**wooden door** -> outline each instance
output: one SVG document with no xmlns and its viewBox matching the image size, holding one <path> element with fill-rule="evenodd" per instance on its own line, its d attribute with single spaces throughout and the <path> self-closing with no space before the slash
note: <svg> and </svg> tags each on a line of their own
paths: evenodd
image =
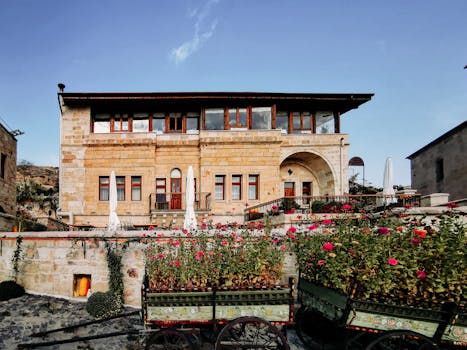
<svg viewBox="0 0 467 350">
<path fill-rule="evenodd" d="M 170 209 L 181 209 L 182 207 L 182 203 L 181 182 L 181 178 L 171 178 L 171 192 Z"/>
<path fill-rule="evenodd" d="M 284 196 L 287 197 L 295 197 L 295 183 L 293 182 L 285 182 L 284 185 Z"/>
</svg>

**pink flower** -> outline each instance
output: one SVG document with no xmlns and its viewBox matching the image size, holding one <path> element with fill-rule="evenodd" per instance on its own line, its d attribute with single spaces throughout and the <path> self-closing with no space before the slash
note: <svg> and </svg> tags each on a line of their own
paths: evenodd
<svg viewBox="0 0 467 350">
<path fill-rule="evenodd" d="M 151 256 L 151 258 L 153 261 L 156 260 L 156 256 L 152 255 L 154 256 Z"/>
<path fill-rule="evenodd" d="M 325 219 L 320 222 L 324 225 L 332 225 L 332 220 L 329 219 Z"/>
<path fill-rule="evenodd" d="M 222 242 L 221 240 L 221 244 L 225 246 L 229 244 L 228 241 L 223 240 Z"/>
<path fill-rule="evenodd" d="M 352 206 L 349 204 L 344 204 L 343 206 L 342 204 L 342 209 L 344 210 L 348 210 L 352 209 Z"/>
<path fill-rule="evenodd" d="M 427 275 L 425 271 L 421 270 L 418 270 L 417 272 L 416 270 L 416 274 L 417 278 L 421 279 L 425 279 Z"/>
<path fill-rule="evenodd" d="M 152 230 L 151 231 L 155 229 L 155 227 L 151 225 L 151 226 L 148 227 L 148 230 Z"/>
<path fill-rule="evenodd" d="M 318 260 L 317 264 L 320 266 L 322 266 L 327 262 L 324 260 Z"/>
<path fill-rule="evenodd" d="M 198 256 L 203 256 L 206 254 L 202 251 L 199 251 L 195 254 Z"/>
<path fill-rule="evenodd" d="M 180 266 L 180 261 L 178 260 L 175 261 L 175 266 Z"/>
<path fill-rule="evenodd" d="M 288 231 L 286 232 L 291 233 L 295 233 L 296 231 L 296 227 L 292 226 L 288 229 Z"/>
<path fill-rule="evenodd" d="M 454 208 L 458 207 L 458 206 L 455 202 L 451 202 L 446 205 L 446 206 L 451 209 Z"/>
<path fill-rule="evenodd" d="M 419 239 L 414 237 L 414 238 L 411 239 L 411 242 L 415 244 L 420 244 L 420 240 Z"/>
<path fill-rule="evenodd" d="M 316 224 L 312 224 L 314 225 L 311 225 L 307 228 L 311 231 L 314 230 L 318 228 L 318 225 Z"/>
<path fill-rule="evenodd" d="M 381 227 L 377 229 L 377 233 L 381 235 L 388 236 L 390 234 L 390 230 L 386 227 Z"/>
<path fill-rule="evenodd" d="M 180 245 L 180 241 L 178 240 L 177 240 L 173 242 L 173 245 L 177 247 Z"/>
<path fill-rule="evenodd" d="M 207 224 L 203 222 L 201 225 L 201 227 L 204 231 L 207 227 Z"/>
<path fill-rule="evenodd" d="M 354 254 L 356 251 L 353 249 L 349 249 L 348 252 L 352 254 Z"/>
<path fill-rule="evenodd" d="M 393 266 L 397 265 L 398 264 L 398 260 L 394 258 L 390 258 L 387 260 L 388 264 L 389 264 Z"/>
<path fill-rule="evenodd" d="M 327 242 L 323 244 L 322 248 L 327 251 L 332 251 L 334 249 L 334 245 L 332 243 L 328 242 Z"/>
<path fill-rule="evenodd" d="M 164 257 L 165 256 L 161 253 L 158 254 L 158 259 L 162 260 Z"/>
<path fill-rule="evenodd" d="M 280 248 L 281 251 L 286 251 L 287 249 L 285 245 L 282 245 Z"/>
</svg>

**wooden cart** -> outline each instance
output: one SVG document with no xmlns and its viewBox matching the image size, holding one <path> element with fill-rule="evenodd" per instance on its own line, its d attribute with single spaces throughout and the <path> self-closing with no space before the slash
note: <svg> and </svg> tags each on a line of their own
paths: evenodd
<svg viewBox="0 0 467 350">
<path fill-rule="evenodd" d="M 146 342 L 146 349 L 197 349 L 198 338 L 207 334 L 207 338 L 215 343 L 215 350 L 236 349 L 290 349 L 285 336 L 278 327 L 289 323 L 293 320 L 294 290 L 293 283 L 276 287 L 241 290 L 233 290 L 210 288 L 203 290 L 193 290 L 151 291 L 146 278 L 143 286 L 142 297 L 143 322 L 146 330 L 151 331 Z"/>
<path fill-rule="evenodd" d="M 299 279 L 298 298 L 301 306 L 296 315 L 296 330 L 302 341 L 312 349 L 405 350 L 457 349 L 467 347 L 467 315 L 463 307 L 452 303 L 447 303 L 432 309 L 395 305 L 385 303 L 357 300 L 331 289 L 316 285 L 306 279 Z"/>
</svg>

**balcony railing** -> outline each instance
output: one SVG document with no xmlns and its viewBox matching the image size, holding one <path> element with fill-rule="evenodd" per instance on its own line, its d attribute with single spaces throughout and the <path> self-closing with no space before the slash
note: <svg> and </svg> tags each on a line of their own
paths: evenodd
<svg viewBox="0 0 467 350">
<path fill-rule="evenodd" d="M 149 208 L 150 212 L 165 211 L 181 211 L 186 210 L 186 192 L 164 192 L 162 193 L 151 193 L 149 197 Z M 209 211 L 211 208 L 211 193 L 203 192 L 195 192 L 194 211 Z"/>
<path fill-rule="evenodd" d="M 417 194 L 411 195 L 398 195 L 392 196 L 377 194 L 360 194 L 356 195 L 328 196 L 298 196 L 284 197 L 254 206 L 246 208 L 244 212 L 245 221 L 254 220 L 262 217 L 266 214 L 271 215 L 277 215 L 281 213 L 289 214 L 292 213 L 329 213 L 358 212 L 372 212 L 381 211 L 390 207 L 405 207 L 420 206 L 420 201 L 421 195 Z M 351 205 L 350 208 L 342 206 L 345 204 Z"/>
</svg>

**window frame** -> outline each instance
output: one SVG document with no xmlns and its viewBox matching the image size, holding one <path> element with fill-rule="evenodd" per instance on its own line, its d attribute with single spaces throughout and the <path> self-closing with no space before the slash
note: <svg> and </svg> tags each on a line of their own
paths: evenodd
<svg viewBox="0 0 467 350">
<path fill-rule="evenodd" d="M 116 176 L 116 180 L 117 196 L 117 201 L 125 201 L 126 195 L 126 180 L 125 176 Z M 118 194 L 123 193 L 123 197 Z M 119 182 L 122 180 L 123 178 L 123 182 Z M 119 191 L 120 188 L 120 193 Z"/>
<path fill-rule="evenodd" d="M 214 192 L 214 196 L 216 201 L 224 201 L 225 199 L 225 182 L 226 176 L 221 174 L 216 174 L 215 177 L 215 182 L 214 180 L 215 185 Z M 217 190 L 218 186 L 221 186 L 222 192 L 222 198 L 218 198 L 217 195 Z M 218 182 L 218 178 L 222 178 L 222 182 Z"/>
<path fill-rule="evenodd" d="M 248 200 L 259 200 L 259 174 L 249 174 L 248 177 Z M 250 187 L 251 189 L 253 185 L 255 188 L 255 198 L 251 198 L 250 195 Z M 254 181 L 250 181 L 250 177 L 254 177 L 255 179 Z"/>
<path fill-rule="evenodd" d="M 248 128 L 249 122 L 249 108 L 247 107 L 230 107 L 226 108 L 226 114 L 228 119 L 227 121 L 228 127 L 229 129 L 234 128 Z M 241 110 L 244 110 L 245 114 L 245 124 L 241 124 Z M 231 113 L 235 111 L 235 124 L 231 125 Z"/>
<path fill-rule="evenodd" d="M 231 177 L 231 198 L 233 201 L 236 200 L 242 200 L 242 175 L 238 174 L 233 174 Z M 235 188 L 238 187 L 238 190 L 239 198 L 234 198 L 234 192 L 235 194 L 234 188 Z M 238 177 L 239 179 L 238 181 L 234 181 L 234 177 Z"/>
<path fill-rule="evenodd" d="M 142 199 L 142 176 L 131 176 L 131 200 L 134 201 L 141 201 Z M 135 199 L 133 194 L 134 194 L 133 190 L 136 189 L 137 189 L 139 193 L 139 199 Z M 140 181 L 135 183 L 134 180 L 138 180 Z"/>
<path fill-rule="evenodd" d="M 108 176 L 99 176 L 99 201 L 109 201 L 110 193 L 110 177 Z M 103 194 L 102 190 L 104 189 L 107 189 L 107 199 L 103 199 Z M 104 184 L 103 180 L 107 180 L 106 184 L 105 182 Z"/>
</svg>

